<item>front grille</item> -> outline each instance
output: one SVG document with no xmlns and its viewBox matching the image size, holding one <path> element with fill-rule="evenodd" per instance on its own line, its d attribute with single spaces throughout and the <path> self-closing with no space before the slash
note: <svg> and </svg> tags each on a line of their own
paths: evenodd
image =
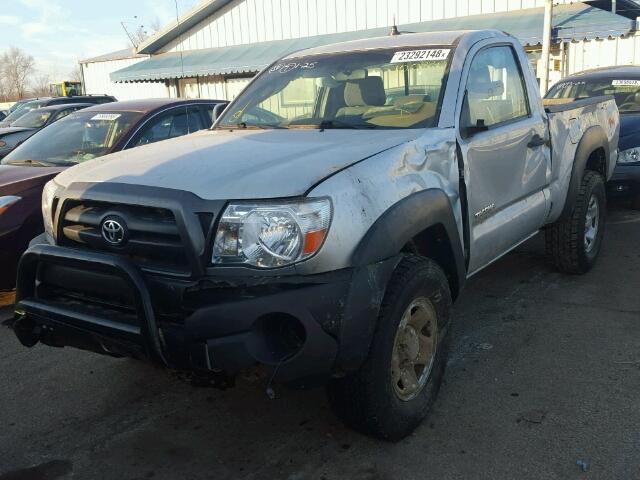
<svg viewBox="0 0 640 480">
<path fill-rule="evenodd" d="M 128 257 L 133 262 L 143 268 L 156 271 L 182 273 L 189 273 L 189 262 L 174 215 L 171 211 L 160 208 L 99 202 L 84 200 L 67 200 L 63 207 L 58 233 L 59 244 L 77 248 L 86 248 L 99 251 L 105 251 Z M 126 236 L 121 246 L 111 244 L 103 237 L 102 226 L 105 219 L 115 219 L 125 224 Z"/>
</svg>

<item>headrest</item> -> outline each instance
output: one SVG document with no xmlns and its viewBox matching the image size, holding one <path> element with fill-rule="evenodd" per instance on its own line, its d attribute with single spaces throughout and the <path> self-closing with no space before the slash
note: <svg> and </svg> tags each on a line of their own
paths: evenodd
<svg viewBox="0 0 640 480">
<path fill-rule="evenodd" d="M 350 107 L 361 106 L 383 106 L 386 101 L 386 95 L 382 78 L 378 76 L 372 76 L 361 79 L 348 81 L 345 83 L 344 98 L 346 105 Z"/>
</svg>

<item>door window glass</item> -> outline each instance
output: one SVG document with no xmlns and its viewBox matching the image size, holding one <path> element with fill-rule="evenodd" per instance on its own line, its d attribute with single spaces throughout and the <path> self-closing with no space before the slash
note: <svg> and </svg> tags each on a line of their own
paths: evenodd
<svg viewBox="0 0 640 480">
<path fill-rule="evenodd" d="M 187 108 L 188 116 L 189 134 L 206 128 L 208 126 L 204 125 L 199 106 L 191 106 Z"/>
<path fill-rule="evenodd" d="M 512 49 L 506 46 L 488 48 L 479 52 L 473 60 L 468 75 L 466 100 L 463 110 L 462 126 L 483 126 L 490 127 L 528 116 L 529 110 L 526 91 L 522 74 Z"/>
<path fill-rule="evenodd" d="M 189 127 L 187 111 L 186 107 L 180 107 L 163 114 L 153 119 L 147 124 L 143 128 L 137 135 L 130 145 L 130 147 L 143 145 L 184 135 L 189 134 Z"/>
<path fill-rule="evenodd" d="M 64 110 L 57 112 L 53 119 L 50 121 L 53 122 L 57 121 L 65 117 L 77 109 L 68 109 Z"/>
</svg>

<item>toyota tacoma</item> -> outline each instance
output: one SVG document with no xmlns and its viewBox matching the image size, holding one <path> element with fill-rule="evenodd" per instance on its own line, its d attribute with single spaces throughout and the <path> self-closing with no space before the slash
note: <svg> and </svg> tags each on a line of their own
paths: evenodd
<svg viewBox="0 0 640 480">
<path fill-rule="evenodd" d="M 257 364 L 269 369 L 272 381 L 301 387 L 325 382 L 330 403 L 346 424 L 375 437 L 396 440 L 410 433 L 425 417 L 436 396 L 443 376 L 451 334 L 450 308 L 467 279 L 537 233 L 544 232 L 549 255 L 560 271 L 577 274 L 590 270 L 602 245 L 606 202 L 604 184 L 616 166 L 619 118 L 615 101 L 609 97 L 555 103 L 545 109 L 524 50 L 514 37 L 492 30 L 399 35 L 324 46 L 291 54 L 266 67 L 218 118 L 211 130 L 98 158 L 66 170 L 46 185 L 41 202 L 46 233 L 23 255 L 19 268 L 14 330 L 23 345 L 72 346 L 104 354 L 140 358 L 180 371 L 226 379 Z"/>
</svg>

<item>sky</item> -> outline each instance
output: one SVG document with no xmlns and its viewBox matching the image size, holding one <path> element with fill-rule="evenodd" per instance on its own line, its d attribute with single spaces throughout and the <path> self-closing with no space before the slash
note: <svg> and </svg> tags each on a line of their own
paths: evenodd
<svg viewBox="0 0 640 480">
<path fill-rule="evenodd" d="M 124 22 L 128 29 L 135 30 L 140 24 L 149 27 L 156 22 L 163 26 L 175 19 L 175 0 L 0 0 L 0 53 L 12 46 L 18 47 L 34 57 L 38 75 L 46 74 L 54 81 L 66 80 L 79 60 L 126 48 L 131 45 L 120 23 Z M 203 0 L 177 0 L 181 16 Z"/>
</svg>

